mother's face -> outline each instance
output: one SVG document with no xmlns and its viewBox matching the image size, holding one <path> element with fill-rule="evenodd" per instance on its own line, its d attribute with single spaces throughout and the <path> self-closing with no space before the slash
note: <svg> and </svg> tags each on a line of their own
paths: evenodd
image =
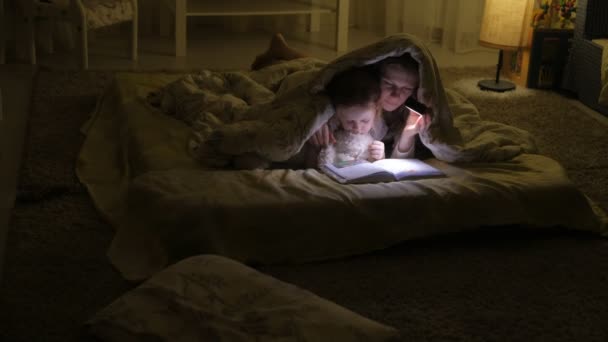
<svg viewBox="0 0 608 342">
<path fill-rule="evenodd" d="M 400 107 L 406 100 L 417 88 L 419 81 L 418 75 L 407 71 L 403 67 L 398 64 L 389 64 L 384 67 L 381 77 L 381 92 L 380 101 L 384 110 L 389 111 L 393 111 Z"/>
</svg>

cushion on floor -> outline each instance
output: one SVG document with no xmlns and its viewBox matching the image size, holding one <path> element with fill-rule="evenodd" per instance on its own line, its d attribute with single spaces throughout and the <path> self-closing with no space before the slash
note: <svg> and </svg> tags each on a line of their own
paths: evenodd
<svg viewBox="0 0 608 342">
<path fill-rule="evenodd" d="M 398 330 L 373 321 L 319 297 L 312 293 L 259 272 L 247 266 L 227 258 L 215 255 L 202 255 L 188 258 L 158 273 L 147 281 L 119 298 L 95 315 L 87 324 L 88 331 L 103 341 L 321 341 L 398 341 Z"/>
</svg>

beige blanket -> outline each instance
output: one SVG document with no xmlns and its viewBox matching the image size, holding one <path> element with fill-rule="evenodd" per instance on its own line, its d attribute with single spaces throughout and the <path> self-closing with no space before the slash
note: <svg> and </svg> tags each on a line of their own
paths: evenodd
<svg viewBox="0 0 608 342">
<path fill-rule="evenodd" d="M 376 43 L 348 53 L 320 68 L 324 63 L 310 59 L 302 59 L 254 72 L 216 72 L 208 71 L 186 76 L 170 84 L 161 91 L 158 101 L 163 111 L 189 124 L 194 129 L 189 145 L 194 156 L 200 161 L 211 166 L 228 166 L 233 157 L 251 153 L 270 161 L 284 161 L 296 154 L 313 133 L 334 114 L 334 109 L 322 90 L 335 74 L 353 67 L 376 63 L 385 58 L 409 53 L 419 62 L 420 84 L 417 98 L 432 108 L 433 116 L 430 127 L 421 134 L 421 140 L 433 153 L 436 158 L 447 162 L 502 161 L 510 159 L 521 153 L 535 151 L 534 143 L 526 132 L 501 124 L 484 122 L 476 118 L 469 118 L 464 122 L 455 122 L 434 58 L 424 44 L 414 36 L 403 34 L 388 37 Z"/>
</svg>

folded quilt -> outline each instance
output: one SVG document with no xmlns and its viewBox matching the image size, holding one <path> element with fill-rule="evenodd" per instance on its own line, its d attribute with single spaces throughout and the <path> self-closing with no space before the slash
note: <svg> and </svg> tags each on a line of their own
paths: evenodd
<svg viewBox="0 0 608 342">
<path fill-rule="evenodd" d="M 323 90 L 334 75 L 349 68 L 373 64 L 383 59 L 408 53 L 419 62 L 420 83 L 417 98 L 432 108 L 433 116 L 430 126 L 420 134 L 421 140 L 432 152 L 436 158 L 447 162 L 502 161 L 510 159 L 522 153 L 534 153 L 536 149 L 532 138 L 527 132 L 501 124 L 484 122 L 477 117 L 459 118 L 449 105 L 448 95 L 443 87 L 437 66 L 432 55 L 422 42 L 413 36 L 404 34 L 388 37 L 376 43 L 351 52 L 327 64 L 311 58 L 298 59 L 251 72 L 216 72 L 208 71 L 186 76 L 163 88 L 155 100 L 165 113 L 175 116 L 192 127 L 192 136 L 189 142 L 190 150 L 198 160 L 209 166 L 228 166 L 234 157 L 253 154 L 269 161 L 282 162 L 297 154 L 309 137 L 336 112 Z"/>
</svg>

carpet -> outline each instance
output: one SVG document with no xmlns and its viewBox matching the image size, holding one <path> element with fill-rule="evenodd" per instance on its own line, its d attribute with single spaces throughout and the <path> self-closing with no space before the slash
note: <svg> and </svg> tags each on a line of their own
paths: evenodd
<svg viewBox="0 0 608 342">
<path fill-rule="evenodd" d="M 366 255 L 310 264 L 258 267 L 261 271 L 311 291 L 365 316 L 400 329 L 408 341 L 522 341 L 539 340 L 562 341 L 608 341 L 608 241 L 589 234 L 560 229 L 536 231 L 511 226 L 406 242 L 389 249 Z M 36 79 L 16 204 L 10 223 L 0 304 L 0 341 L 83 341 L 81 324 L 97 311 L 134 286 L 124 281 L 110 265 L 105 254 L 114 232 L 99 215 L 74 173 L 75 159 L 83 139 L 78 130 L 95 106 L 96 98 L 112 78 L 113 72 L 40 71 Z M 476 105 L 483 119 L 508 123 L 533 132 L 541 153 L 560 161 L 577 186 L 608 211 L 608 127 L 586 114 L 572 102 L 554 92 L 524 89 L 502 94 L 479 92 L 475 86 L 478 79 L 492 77 L 494 68 L 451 68 L 440 71 L 445 84 L 462 93 Z"/>
</svg>

